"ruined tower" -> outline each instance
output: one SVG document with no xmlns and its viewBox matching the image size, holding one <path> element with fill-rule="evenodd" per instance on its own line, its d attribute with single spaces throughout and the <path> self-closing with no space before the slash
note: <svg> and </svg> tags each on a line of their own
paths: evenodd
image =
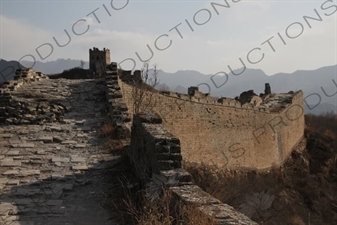
<svg viewBox="0 0 337 225">
<path fill-rule="evenodd" d="M 94 48 L 89 50 L 89 67 L 92 71 L 98 73 L 102 73 L 104 69 L 105 71 L 106 66 L 110 64 L 111 63 L 110 58 L 110 50 L 105 48 L 104 47 L 102 51 L 95 47 Z"/>
</svg>

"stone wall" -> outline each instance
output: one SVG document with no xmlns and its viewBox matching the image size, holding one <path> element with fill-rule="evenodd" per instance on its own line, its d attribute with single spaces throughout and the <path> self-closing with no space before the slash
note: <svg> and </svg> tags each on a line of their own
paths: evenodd
<svg viewBox="0 0 337 225">
<path fill-rule="evenodd" d="M 233 99 L 228 99 L 224 98 L 220 99 L 204 94 L 199 94 L 194 96 L 168 92 L 160 92 L 152 94 L 151 109 L 160 115 L 163 119 L 163 124 L 170 132 L 181 140 L 182 155 L 185 161 L 193 163 L 204 163 L 232 169 L 268 169 L 273 166 L 281 165 L 287 158 L 290 154 L 292 150 L 303 137 L 304 133 L 303 93 L 300 91 L 289 95 L 288 103 L 284 103 L 282 107 L 268 107 L 268 101 L 257 108 L 249 104 L 243 104 Z M 119 79 L 118 81 L 124 100 L 131 114 L 133 111 L 132 89 L 130 85 Z"/>
<path fill-rule="evenodd" d="M 136 173 L 143 183 L 147 184 L 151 183 L 151 186 L 156 185 L 167 188 L 173 192 L 173 195 L 177 201 L 181 201 L 185 204 L 190 205 L 197 205 L 200 212 L 214 218 L 217 225 L 234 224 L 257 224 L 241 213 L 237 212 L 233 207 L 223 203 L 202 190 L 201 188 L 191 183 L 191 175 L 186 171 L 181 168 L 180 140 L 165 129 L 159 116 L 154 113 L 151 115 L 147 114 L 135 115 L 133 119 L 131 138 L 131 143 L 128 149 L 129 154 L 134 166 Z M 155 195 L 157 193 L 152 193 L 151 196 Z"/>
<path fill-rule="evenodd" d="M 118 127 L 118 131 L 124 136 L 131 137 L 131 142 L 126 148 L 132 164 L 138 177 L 143 184 L 148 187 L 154 185 L 171 190 L 176 200 L 181 201 L 185 204 L 199 205 L 198 210 L 202 213 L 215 218 L 216 224 L 222 225 L 229 224 L 255 225 L 257 224 L 241 213 L 237 212 L 233 207 L 222 203 L 192 183 L 192 176 L 186 171 L 182 169 L 181 143 L 179 139 L 172 134 L 164 127 L 162 119 L 157 113 L 153 112 L 141 113 L 133 117 L 132 123 L 129 115 L 133 112 L 131 104 L 131 110 L 126 105 L 122 93 L 118 84 L 118 73 L 116 64 L 112 63 L 108 68 L 106 75 L 106 98 L 109 111 L 109 115 L 113 122 Z"/>
</svg>

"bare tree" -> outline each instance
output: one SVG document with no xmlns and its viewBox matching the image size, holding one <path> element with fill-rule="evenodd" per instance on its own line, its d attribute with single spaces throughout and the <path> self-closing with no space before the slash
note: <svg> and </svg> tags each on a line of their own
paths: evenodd
<svg viewBox="0 0 337 225">
<path fill-rule="evenodd" d="M 140 72 L 140 76 L 139 77 L 135 77 L 132 81 L 132 96 L 133 100 L 134 112 L 135 114 L 148 111 L 152 107 L 155 105 L 154 99 L 153 95 L 157 92 L 155 89 L 159 82 L 158 79 L 158 73 L 157 66 L 155 63 L 152 68 L 149 68 L 149 62 L 145 62 Z"/>
</svg>

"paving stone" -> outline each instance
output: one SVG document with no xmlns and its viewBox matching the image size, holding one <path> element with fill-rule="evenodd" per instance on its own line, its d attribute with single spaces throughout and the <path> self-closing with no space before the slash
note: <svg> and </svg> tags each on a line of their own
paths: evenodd
<svg viewBox="0 0 337 225">
<path fill-rule="evenodd" d="M 21 166 L 21 162 L 19 161 L 2 161 L 1 163 L 0 161 L 0 165 L 4 167 L 17 167 Z"/>
<path fill-rule="evenodd" d="M 3 184 L 7 184 L 8 179 L 6 178 L 0 178 L 0 185 Z"/>
<path fill-rule="evenodd" d="M 30 190 L 27 188 L 18 188 L 14 194 L 18 196 L 27 196 Z"/>
<path fill-rule="evenodd" d="M 44 150 L 39 150 L 35 152 L 35 154 L 40 155 L 44 155 L 49 154 Z"/>
<path fill-rule="evenodd" d="M 69 162 L 70 161 L 69 158 L 54 157 L 52 158 L 52 162 Z"/>
<path fill-rule="evenodd" d="M 85 148 L 86 146 L 86 144 L 79 144 L 75 145 L 75 148 Z"/>
<path fill-rule="evenodd" d="M 58 126 L 52 126 L 48 128 L 52 129 L 50 130 L 52 131 L 56 131 L 61 132 L 62 130 L 62 128 Z"/>
<path fill-rule="evenodd" d="M 49 200 L 45 203 L 49 206 L 61 206 L 63 204 L 63 200 Z"/>
<path fill-rule="evenodd" d="M 10 133 L 6 133 L 4 134 L 0 134 L 0 138 L 10 138 L 14 135 Z"/>
<path fill-rule="evenodd" d="M 13 144 L 12 147 L 21 148 L 34 148 L 35 146 L 35 144 L 33 143 L 23 143 L 19 144 Z"/>
<path fill-rule="evenodd" d="M 20 181 L 18 180 L 8 180 L 7 185 L 19 185 Z"/>
<path fill-rule="evenodd" d="M 36 175 L 40 175 L 40 170 L 23 170 L 19 172 L 19 176 L 27 176 Z"/>
<path fill-rule="evenodd" d="M 64 140 L 65 139 L 59 136 L 53 136 L 53 142 L 58 143 L 62 143 Z"/>
<path fill-rule="evenodd" d="M 86 162 L 87 158 L 79 157 L 72 157 L 71 160 L 71 162 L 76 163 L 82 163 Z"/>
<path fill-rule="evenodd" d="M 24 198 L 22 199 L 15 199 L 13 202 L 14 205 L 26 205 L 34 203 L 32 202 L 34 201 L 30 198 Z"/>
<path fill-rule="evenodd" d="M 43 141 L 45 143 L 52 143 L 53 141 L 53 137 L 49 136 L 42 136 L 44 137 L 40 137 L 36 140 L 41 141 Z"/>
<path fill-rule="evenodd" d="M 13 209 L 13 205 L 9 203 L 4 202 L 0 202 L 0 216 L 7 216 L 10 210 Z"/>
<path fill-rule="evenodd" d="M 0 217 L 0 221 L 2 221 L 6 223 L 3 225 L 21 225 L 18 223 L 19 217 L 17 216 L 2 216 Z"/>
<path fill-rule="evenodd" d="M 23 160 L 25 158 L 22 156 L 13 156 L 13 158 L 11 159 L 16 160 Z M 22 162 L 24 161 L 20 161 Z"/>
<path fill-rule="evenodd" d="M 77 142 L 72 140 L 66 140 L 68 141 L 63 141 L 62 144 L 77 144 Z"/>
<path fill-rule="evenodd" d="M 73 191 L 74 185 L 72 184 L 66 184 L 63 186 L 63 190 L 69 192 L 69 191 Z"/>
<path fill-rule="evenodd" d="M 51 174 L 51 179 L 52 179 L 55 180 L 53 179 L 63 178 L 64 177 L 63 174 L 59 173 L 55 173 Z"/>
<path fill-rule="evenodd" d="M 15 170 L 8 170 L 3 173 L 1 174 L 6 175 L 18 175 L 19 173 L 19 171 Z"/>
<path fill-rule="evenodd" d="M 72 169 L 75 170 L 87 170 L 88 168 L 88 166 L 82 165 L 78 165 L 76 166 L 72 166 Z"/>
<path fill-rule="evenodd" d="M 16 156 L 20 154 L 20 151 L 18 150 L 11 150 L 9 151 L 4 155 L 9 156 Z"/>
</svg>

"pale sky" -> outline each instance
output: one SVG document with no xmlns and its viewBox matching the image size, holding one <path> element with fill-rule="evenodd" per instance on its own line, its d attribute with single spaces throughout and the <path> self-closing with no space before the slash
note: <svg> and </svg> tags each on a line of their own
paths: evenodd
<svg viewBox="0 0 337 225">
<path fill-rule="evenodd" d="M 238 58 L 241 58 L 248 68 L 261 69 L 269 75 L 281 72 L 291 73 L 297 70 L 310 70 L 337 64 L 337 0 L 315 0 L 311 1 L 293 0 L 264 1 L 250 0 L 228 0 L 228 8 L 223 0 L 204 1 L 188 0 L 179 1 L 145 0 L 108 0 L 104 1 L 62 0 L 20 0 L 1 0 L 1 6 L 0 23 L 1 21 L 0 48 L 1 58 L 7 60 L 32 60 L 32 56 L 38 61 L 51 61 L 60 58 L 82 59 L 88 61 L 88 54 L 90 47 L 110 48 L 112 61 L 119 62 L 131 57 L 136 63 L 136 68 L 140 68 L 142 63 L 136 55 L 136 51 L 143 60 L 151 58 L 151 54 L 147 46 L 148 44 L 154 53 L 149 62 L 157 64 L 159 69 L 169 72 L 180 70 L 195 70 L 207 74 L 214 74 L 221 71 L 229 72 L 228 66 L 234 69 L 243 67 Z M 120 65 L 125 69 L 132 69 L 133 63 L 129 60 Z M 317 18 L 304 20 L 304 16 Z M 72 39 L 67 38 L 65 28 Z M 247 60 L 247 55 L 252 49 L 251 53 Z M 53 38 L 59 42 L 60 48 Z M 265 57 L 259 62 L 261 58 L 263 53 Z"/>
</svg>

